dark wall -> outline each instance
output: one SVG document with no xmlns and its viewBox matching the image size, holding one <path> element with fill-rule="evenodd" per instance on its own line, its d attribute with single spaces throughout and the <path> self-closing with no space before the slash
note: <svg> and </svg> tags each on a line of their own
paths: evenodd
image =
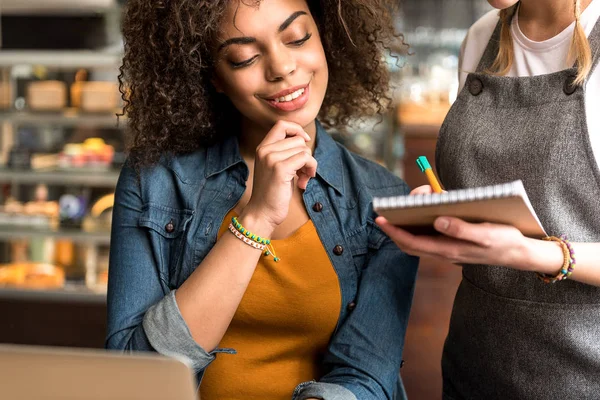
<svg viewBox="0 0 600 400">
<path fill-rule="evenodd" d="M 104 338 L 106 330 L 106 304 L 89 302 L 51 301 L 0 298 L 0 343 L 93 348 L 102 348 L 104 344 Z"/>
<path fill-rule="evenodd" d="M 94 49 L 107 45 L 107 38 L 103 14 L 95 16 L 2 16 L 1 21 L 2 49 Z"/>
</svg>

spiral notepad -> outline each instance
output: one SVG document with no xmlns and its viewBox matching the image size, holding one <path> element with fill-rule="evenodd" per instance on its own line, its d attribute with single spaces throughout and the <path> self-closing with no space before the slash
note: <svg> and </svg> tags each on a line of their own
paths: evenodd
<svg viewBox="0 0 600 400">
<path fill-rule="evenodd" d="M 460 218 L 470 222 L 491 222 L 512 225 L 519 229 L 524 235 L 532 237 L 540 237 L 547 236 L 527 196 L 525 189 L 521 180 L 507 183 L 482 187 L 453 190 L 441 193 L 424 194 L 373 198 L 374 211 L 385 217 L 390 222 L 414 233 L 421 234 L 435 233 L 432 222 L 439 216 L 451 216 Z"/>
</svg>

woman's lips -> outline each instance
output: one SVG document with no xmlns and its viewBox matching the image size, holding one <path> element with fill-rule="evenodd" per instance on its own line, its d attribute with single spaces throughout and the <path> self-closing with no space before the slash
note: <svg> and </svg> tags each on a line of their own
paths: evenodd
<svg viewBox="0 0 600 400">
<path fill-rule="evenodd" d="M 266 102 L 272 107 L 278 110 L 284 111 L 288 112 L 295 111 L 303 107 L 307 102 L 309 98 L 310 84 L 304 88 L 304 92 L 298 97 L 290 101 L 280 101 L 265 99 Z"/>
</svg>

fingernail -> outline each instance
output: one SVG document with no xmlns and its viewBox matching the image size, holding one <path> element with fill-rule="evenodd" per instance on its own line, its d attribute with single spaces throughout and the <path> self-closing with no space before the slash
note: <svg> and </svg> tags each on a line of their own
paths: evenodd
<svg viewBox="0 0 600 400">
<path fill-rule="evenodd" d="M 438 218 L 435 223 L 437 229 L 443 231 L 447 229 L 450 223 L 450 221 L 446 218 Z"/>
</svg>

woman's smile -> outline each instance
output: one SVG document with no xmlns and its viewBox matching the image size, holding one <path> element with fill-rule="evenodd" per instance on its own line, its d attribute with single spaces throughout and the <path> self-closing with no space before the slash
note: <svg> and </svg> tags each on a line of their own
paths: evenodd
<svg viewBox="0 0 600 400">
<path fill-rule="evenodd" d="M 270 106 L 278 110 L 289 112 L 295 111 L 301 109 L 308 102 L 310 93 L 310 81 L 308 84 L 290 88 L 273 95 L 266 98 L 261 98 Z"/>
</svg>

